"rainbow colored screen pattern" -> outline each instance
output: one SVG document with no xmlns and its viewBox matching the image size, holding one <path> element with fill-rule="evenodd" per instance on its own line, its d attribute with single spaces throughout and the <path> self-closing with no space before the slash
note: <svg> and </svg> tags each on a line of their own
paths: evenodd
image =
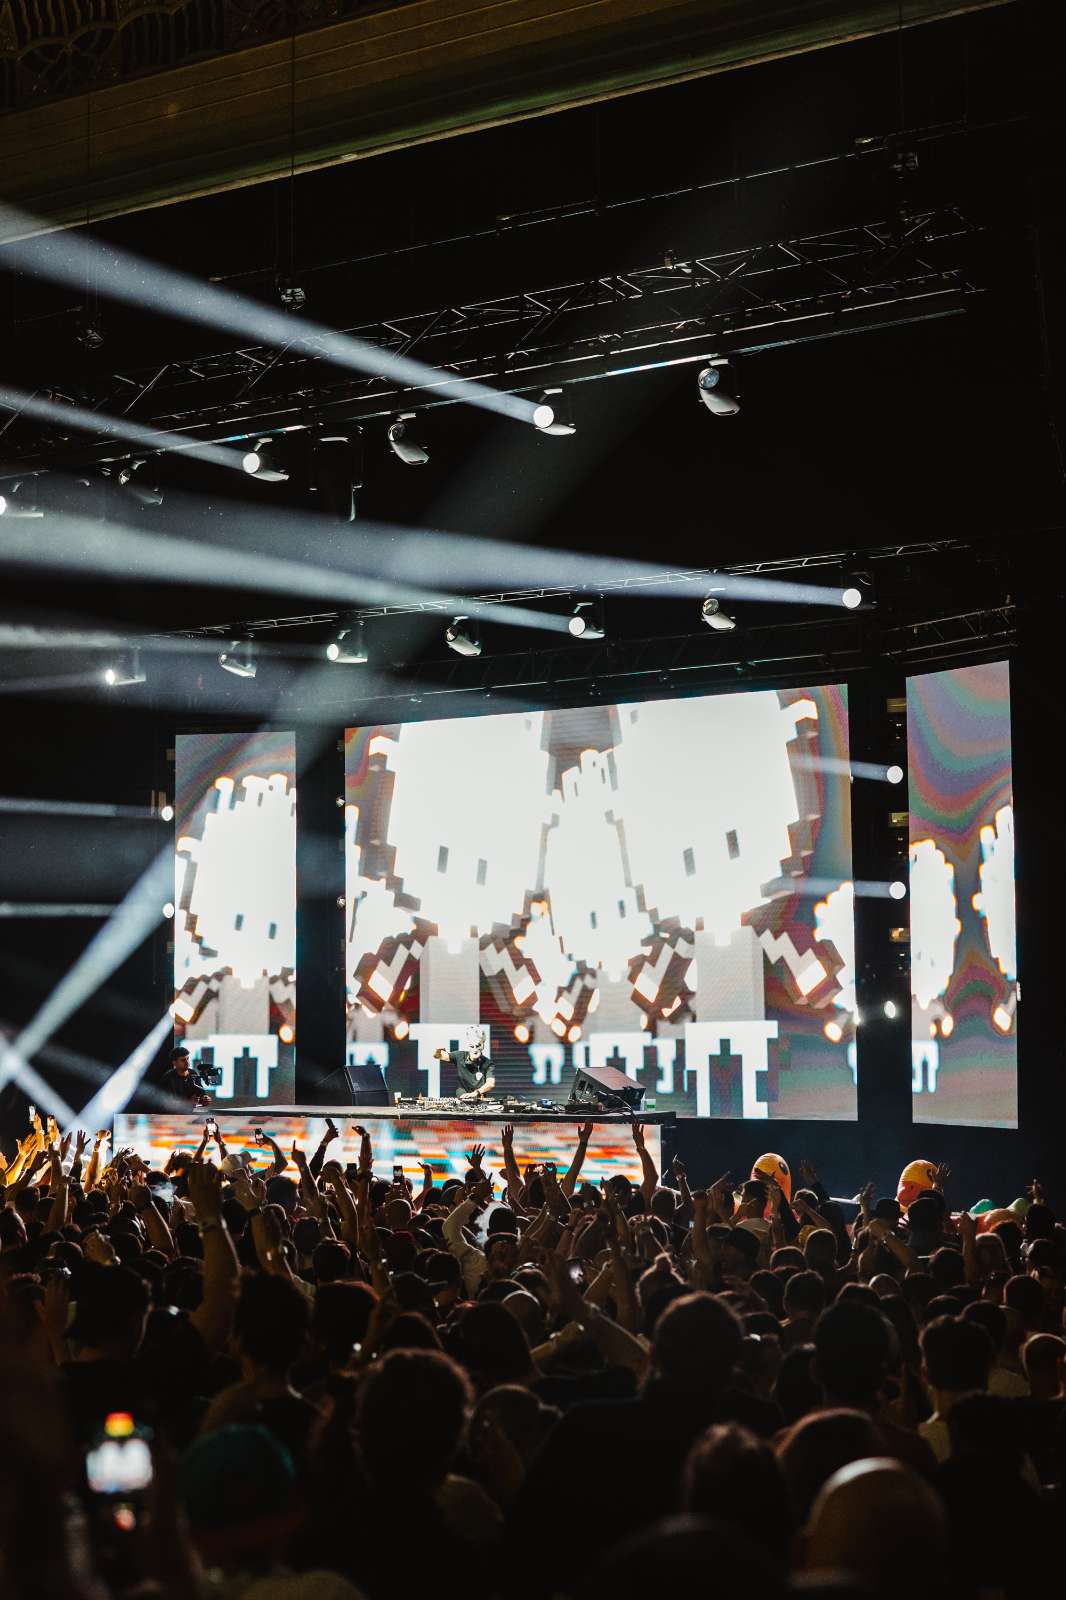
<svg viewBox="0 0 1066 1600">
<path fill-rule="evenodd" d="M 176 740 L 175 831 L 174 1015 L 176 1036 L 188 1046 L 193 1059 L 219 1069 L 222 1080 L 211 1091 L 216 1102 L 292 1102 L 294 1095 L 296 964 L 296 831 L 295 734 L 256 731 L 252 733 L 179 735 Z"/>
<path fill-rule="evenodd" d="M 910 677 L 907 686 L 909 793 L 913 1112 L 916 1122 L 1011 1128 L 1017 1127 L 1017 1033 L 1018 983 L 1009 666 L 1003 661 Z"/>
<path fill-rule="evenodd" d="M 841 685 L 351 728 L 345 734 L 347 1060 L 382 1068 L 390 1094 L 454 1095 L 455 1068 L 435 1058 L 483 1032 L 499 1091 L 529 1100 L 565 1099 L 576 1069 L 611 1066 L 644 1085 L 644 1109 L 717 1118 L 856 1118 L 854 932 L 847 699 Z"/>
<path fill-rule="evenodd" d="M 451 1118 L 372 1116 L 362 1113 L 372 1137 L 375 1175 L 388 1178 L 399 1164 L 417 1192 L 423 1179 L 419 1161 L 431 1162 L 436 1183 L 464 1176 L 470 1165 L 468 1153 L 476 1143 L 486 1146 L 484 1165 L 499 1195 L 503 1187 L 500 1121 Z M 294 1141 L 310 1156 L 327 1130 L 324 1117 L 312 1111 L 280 1112 L 268 1107 L 261 1112 L 218 1117 L 228 1154 L 247 1152 L 261 1169 L 267 1163 L 268 1151 L 255 1142 L 255 1126 L 260 1126 L 288 1156 Z M 115 1149 L 129 1147 L 157 1169 L 162 1169 L 175 1151 L 194 1152 L 203 1130 L 202 1117 L 189 1113 L 120 1113 L 115 1120 Z M 581 1181 L 595 1183 L 621 1173 L 639 1186 L 643 1170 L 626 1123 L 596 1123 L 581 1172 Z M 545 1119 L 514 1123 L 514 1152 L 521 1171 L 532 1163 L 554 1162 L 560 1177 L 568 1169 L 577 1145 L 577 1124 Z M 334 1112 L 341 1137 L 329 1147 L 329 1157 L 344 1164 L 358 1161 L 360 1141 L 349 1118 L 359 1121 L 359 1111 Z M 645 1147 L 662 1174 L 662 1128 L 648 1123 L 644 1128 Z"/>
</svg>

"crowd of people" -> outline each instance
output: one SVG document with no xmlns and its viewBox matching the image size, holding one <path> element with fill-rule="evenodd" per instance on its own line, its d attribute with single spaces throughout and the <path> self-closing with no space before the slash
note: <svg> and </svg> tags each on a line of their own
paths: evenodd
<svg viewBox="0 0 1066 1600">
<path fill-rule="evenodd" d="M 265 1140 L 266 1166 L 228 1149 L 217 1124 L 155 1171 L 129 1149 L 110 1153 L 106 1134 L 66 1136 L 39 1121 L 3 1167 L 0 1254 L 0 1580 L 12 1600 L 150 1595 L 185 1600 L 381 1600 L 430 1585 L 437 1595 L 628 1600 L 684 1582 L 694 1593 L 1030 1596 L 1055 1572 L 1056 1514 L 1066 1486 L 1066 1235 L 1037 1184 L 1010 1210 L 952 1211 L 949 1173 L 919 1164 L 894 1197 L 832 1201 L 811 1166 L 762 1157 L 750 1175 L 692 1189 L 680 1160 L 660 1176 L 636 1122 L 631 1131 L 643 1180 L 581 1181 L 591 1124 L 580 1127 L 570 1169 L 518 1164 L 509 1127 L 494 1160 L 476 1144 L 464 1177 L 442 1182 L 427 1161 L 421 1187 L 376 1176 L 370 1133 L 358 1127 L 359 1161 L 330 1160 L 335 1123 L 313 1153 Z"/>
</svg>

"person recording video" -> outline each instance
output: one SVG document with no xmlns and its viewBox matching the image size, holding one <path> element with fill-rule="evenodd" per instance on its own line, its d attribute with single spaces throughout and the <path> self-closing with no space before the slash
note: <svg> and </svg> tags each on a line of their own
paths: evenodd
<svg viewBox="0 0 1066 1600">
<path fill-rule="evenodd" d="M 197 1070 L 192 1067 L 189 1050 L 181 1044 L 172 1050 L 170 1058 L 171 1066 L 162 1079 L 162 1087 L 175 1098 L 189 1101 L 195 1107 L 209 1106 L 214 1102 Z"/>
<path fill-rule="evenodd" d="M 491 1062 L 485 1052 L 485 1032 L 480 1029 L 470 1029 L 467 1035 L 467 1048 L 456 1052 L 439 1049 L 433 1053 L 437 1060 L 453 1062 L 457 1070 L 458 1098 L 472 1101 L 482 1099 L 496 1087 Z"/>
</svg>

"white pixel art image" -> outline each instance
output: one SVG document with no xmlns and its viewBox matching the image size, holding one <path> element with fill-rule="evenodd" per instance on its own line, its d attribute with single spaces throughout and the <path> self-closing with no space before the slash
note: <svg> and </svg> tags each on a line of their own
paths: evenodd
<svg viewBox="0 0 1066 1600">
<path fill-rule="evenodd" d="M 954 866 L 931 838 L 912 844 L 910 851 L 910 927 L 912 1014 L 912 1084 L 914 1092 L 935 1093 L 939 1068 L 939 1039 L 950 1037 L 955 1023 L 943 1000 L 954 971 L 956 943 L 962 927 L 958 914 Z"/>
<path fill-rule="evenodd" d="M 270 1074 L 278 1060 L 278 1037 L 270 1031 L 271 1001 L 291 1019 L 294 1015 L 296 946 L 296 793 L 286 774 L 275 771 L 265 776 L 247 775 L 237 783 L 228 775 L 216 778 L 200 835 L 185 834 L 177 840 L 175 872 L 175 1018 L 184 1024 L 189 1047 L 210 1048 L 223 1079 L 215 1092 L 220 1099 L 234 1093 L 234 1063 L 245 1055 L 256 1058 L 258 1098 L 268 1095 Z"/>
<path fill-rule="evenodd" d="M 665 1056 L 647 1027 L 660 1013 L 659 991 L 688 984 L 687 1065 L 694 1078 L 698 1110 L 709 1109 L 709 1061 L 726 1045 L 740 1059 L 745 1115 L 765 1117 L 768 1107 L 757 1091 L 779 1023 L 767 1018 L 763 967 L 774 968 L 796 1004 L 837 1009 L 846 1027 L 854 1015 L 853 887 L 846 877 L 827 891 L 813 928 L 791 913 L 820 818 L 809 754 L 818 737 L 818 704 L 806 695 L 785 703 L 775 691 L 558 713 L 519 714 L 405 725 L 372 733 L 360 756 L 359 801 L 346 801 L 350 1034 L 395 1001 L 419 963 L 419 1051 L 426 1025 L 469 1023 L 478 1003 L 477 971 L 490 980 L 505 1011 L 574 1041 L 587 1033 L 591 1058 L 620 1061 L 632 1076 L 644 1071 L 644 1049 L 657 1048 L 658 1093 L 675 1092 L 673 1044 Z M 854 1069 L 853 1047 L 842 1046 L 841 1067 Z M 665 1019 L 682 1003 L 679 995 L 660 1008 Z"/>
<path fill-rule="evenodd" d="M 1012 1028 L 1017 1002 L 1017 942 L 1015 876 L 1014 821 L 1013 806 L 1009 804 L 996 811 L 993 824 L 987 824 L 980 829 L 981 861 L 979 872 L 980 889 L 972 897 L 973 906 L 983 919 L 989 950 L 1001 973 L 1012 986 L 1007 998 L 992 1009 L 992 1021 L 1000 1032 L 1007 1033 Z"/>
</svg>

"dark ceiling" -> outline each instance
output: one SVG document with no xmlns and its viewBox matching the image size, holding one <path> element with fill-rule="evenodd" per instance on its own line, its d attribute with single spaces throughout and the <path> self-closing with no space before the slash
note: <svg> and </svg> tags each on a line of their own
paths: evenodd
<svg viewBox="0 0 1066 1600">
<path fill-rule="evenodd" d="M 1059 224 L 1050 211 L 1052 100 L 1031 7 L 1012 6 L 299 177 L 123 218 L 93 230 L 100 262 L 86 293 L 59 290 L 0 264 L 3 382 L 149 425 L 222 437 L 326 418 L 363 424 L 364 471 L 356 521 L 325 530 L 334 563 L 371 569 L 393 541 L 380 523 L 458 533 L 541 549 L 543 586 L 559 583 L 557 551 L 696 568 L 956 541 L 969 553 L 878 563 L 883 626 L 1016 600 L 1031 559 L 1061 526 L 1063 482 L 1055 375 L 1061 313 Z M 307 291 L 306 320 L 359 330 L 498 297 L 619 279 L 660 265 L 748 252 L 751 290 L 685 282 L 648 302 L 653 331 L 644 337 L 616 286 L 552 323 L 541 362 L 523 376 L 516 330 L 444 320 L 413 351 L 437 363 L 464 364 L 499 387 L 537 388 L 549 376 L 567 381 L 578 433 L 558 440 L 464 406 L 433 407 L 419 418 L 432 459 L 416 470 L 390 455 L 384 429 L 400 397 L 293 353 L 239 352 L 239 342 L 109 300 L 109 247 L 119 247 L 275 304 L 279 277 Z M 98 472 L 114 445 L 17 417 L 0 438 L 3 473 L 46 469 L 39 485 L 70 511 L 219 546 L 240 540 L 237 494 L 261 512 L 262 548 L 301 559 L 303 517 L 315 504 L 304 452 L 290 435 L 290 482 L 255 484 L 171 455 L 153 464 L 165 503 L 135 506 Z M 167 584 L 131 568 L 126 582 L 11 566 L 2 574 L 4 618 L 174 631 L 337 609 L 333 587 L 296 599 L 283 582 L 256 591 L 215 585 L 182 557 Z M 825 263 L 775 278 L 750 251 L 857 229 L 872 229 L 873 255 L 860 261 L 842 295 Z M 692 633 L 696 609 L 686 599 L 611 599 L 612 628 L 621 638 Z M 697 403 L 693 354 L 737 352 L 741 414 L 715 419 Z M 439 621 L 391 619 L 382 657 L 406 665 L 441 654 Z M 509 587 L 495 554 L 480 582 L 465 558 L 447 575 L 456 591 Z M 0 672 L 35 683 L 41 651 L 0 650 Z M 486 654 L 541 644 L 544 637 L 489 627 Z M 916 218 L 954 216 L 943 238 L 908 235 Z M 276 642 L 298 652 L 323 630 L 283 630 Z M 87 320 L 104 335 L 93 352 L 77 341 Z M 773 629 L 779 614 L 749 608 L 744 620 Z M 657 369 L 606 378 L 613 363 Z M 603 358 L 573 362 L 597 338 Z"/>
</svg>

